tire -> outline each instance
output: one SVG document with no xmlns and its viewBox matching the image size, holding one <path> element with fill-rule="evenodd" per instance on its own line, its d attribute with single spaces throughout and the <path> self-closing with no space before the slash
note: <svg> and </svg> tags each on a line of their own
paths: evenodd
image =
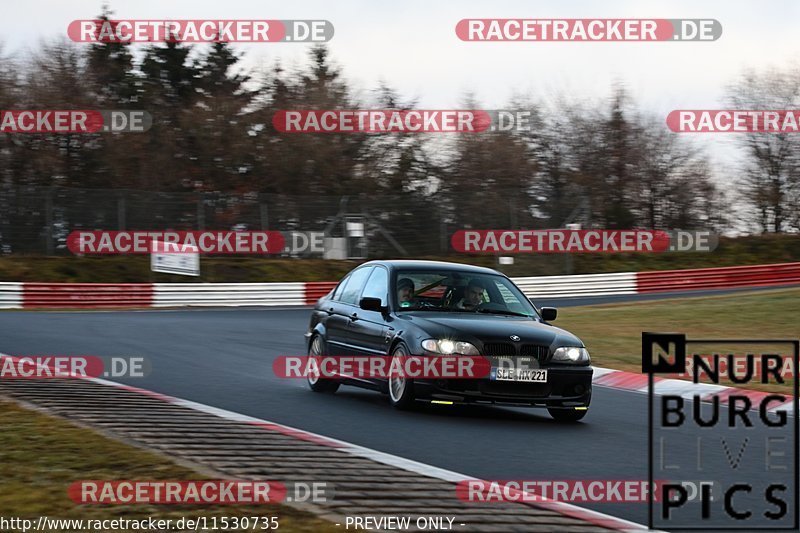
<svg viewBox="0 0 800 533">
<path fill-rule="evenodd" d="M 561 409 L 555 408 L 548 408 L 548 411 L 552 417 L 554 419 L 558 422 L 576 422 L 582 419 L 588 412 L 588 410 Z"/>
<path fill-rule="evenodd" d="M 312 391 L 320 393 L 328 393 L 333 394 L 338 390 L 340 383 L 334 380 L 320 378 L 318 373 L 314 376 L 310 371 L 307 377 L 307 383 Z M 321 336 L 315 335 L 312 340 L 309 350 L 309 356 L 324 354 L 323 343 Z"/>
<path fill-rule="evenodd" d="M 389 401 L 392 406 L 399 410 L 408 410 L 414 405 L 413 380 L 402 377 L 390 377 L 388 379 L 388 385 Z M 408 350 L 404 343 L 400 342 L 394 349 L 392 353 L 392 357 L 404 356 L 408 355 Z"/>
</svg>

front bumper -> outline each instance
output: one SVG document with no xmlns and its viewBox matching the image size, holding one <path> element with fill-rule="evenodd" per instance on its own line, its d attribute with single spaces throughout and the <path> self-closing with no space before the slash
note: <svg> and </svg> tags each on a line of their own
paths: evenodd
<svg viewBox="0 0 800 533">
<path fill-rule="evenodd" d="M 557 367 L 548 367 L 548 383 L 531 383 L 492 381 L 487 379 L 414 380 L 415 397 L 420 400 L 434 400 L 450 402 L 457 404 L 486 404 L 533 407 L 563 408 L 588 407 L 591 399 L 591 390 L 593 370 L 591 366 L 581 367 Z"/>
</svg>

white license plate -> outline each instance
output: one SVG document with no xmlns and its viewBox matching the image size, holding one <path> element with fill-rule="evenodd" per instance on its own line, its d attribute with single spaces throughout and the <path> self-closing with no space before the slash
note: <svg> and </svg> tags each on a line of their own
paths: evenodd
<svg viewBox="0 0 800 533">
<path fill-rule="evenodd" d="M 525 369 L 503 368 L 492 369 L 492 375 L 496 381 L 534 382 L 541 383 L 547 383 L 547 370 L 537 369 Z"/>
</svg>

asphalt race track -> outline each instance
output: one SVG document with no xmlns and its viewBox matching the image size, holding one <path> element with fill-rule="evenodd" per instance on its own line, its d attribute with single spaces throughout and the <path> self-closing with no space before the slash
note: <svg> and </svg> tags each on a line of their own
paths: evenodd
<svg viewBox="0 0 800 533">
<path fill-rule="evenodd" d="M 104 312 L 0 312 L 0 352 L 13 355 L 59 354 L 66 355 L 143 356 L 151 360 L 153 371 L 147 378 L 119 380 L 136 386 L 260 418 L 270 420 L 483 479 L 647 479 L 647 397 L 643 394 L 596 387 L 590 412 L 581 424 L 561 425 L 552 421 L 546 411 L 471 407 L 424 406 L 413 412 L 395 412 L 381 394 L 343 386 L 335 396 L 310 393 L 304 381 L 280 379 L 273 375 L 271 364 L 275 356 L 305 354 L 303 334 L 308 322 L 308 309 L 231 309 Z M 721 463 L 706 462 L 707 480 L 761 479 L 766 476 L 763 463 L 752 462 L 736 471 Z M 579 505 L 641 523 L 647 523 L 647 504 L 600 503 Z M 696 454 L 696 430 L 685 429 L 685 438 L 671 444 L 673 457 Z M 746 452 L 762 458 L 765 454 L 763 437 L 755 436 Z M 738 449 L 740 439 L 730 441 L 731 448 Z"/>
</svg>

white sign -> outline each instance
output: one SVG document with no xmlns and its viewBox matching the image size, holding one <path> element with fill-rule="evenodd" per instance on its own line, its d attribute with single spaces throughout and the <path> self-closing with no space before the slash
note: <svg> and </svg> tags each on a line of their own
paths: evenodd
<svg viewBox="0 0 800 533">
<path fill-rule="evenodd" d="M 364 223 L 356 220 L 348 220 L 346 223 L 346 227 L 347 235 L 354 238 L 364 237 Z"/>
<path fill-rule="evenodd" d="M 151 271 L 157 272 L 193 276 L 200 276 L 200 264 L 199 255 L 197 247 L 189 245 L 168 245 L 157 241 L 153 241 L 151 250 Z M 180 252 L 165 252 L 168 246 L 172 248 L 180 246 Z"/>
</svg>

